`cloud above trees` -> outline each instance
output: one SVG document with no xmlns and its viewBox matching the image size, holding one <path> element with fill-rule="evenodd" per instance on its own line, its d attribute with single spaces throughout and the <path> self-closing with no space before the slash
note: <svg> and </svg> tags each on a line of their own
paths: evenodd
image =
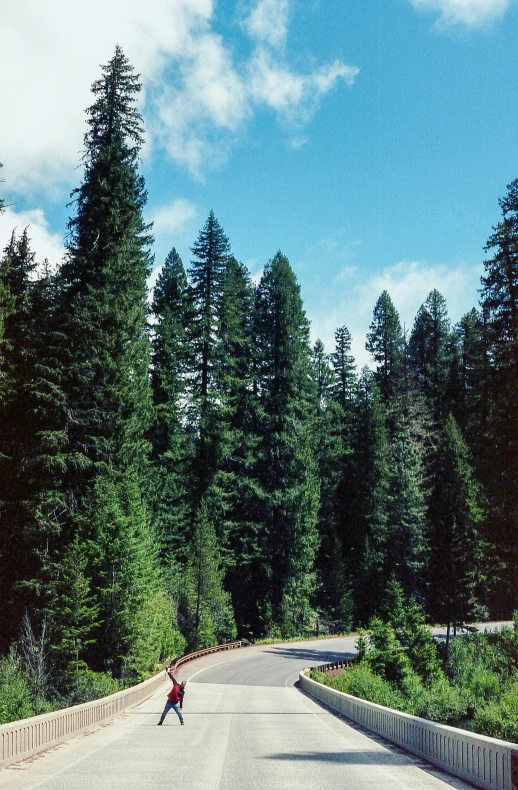
<svg viewBox="0 0 518 790">
<path fill-rule="evenodd" d="M 321 99 L 340 82 L 351 85 L 359 69 L 336 60 L 333 64 L 308 64 L 307 72 L 292 67 L 285 49 L 291 0 L 253 0 L 236 29 L 244 35 L 245 56 L 238 57 L 231 46 L 219 32 L 216 0 L 126 0 L 123 13 L 117 0 L 93 0 L 88 4 L 76 4 L 61 0 L 43 4 L 33 0 L 22 0 L 8 5 L 3 11 L 1 61 L 4 78 L 0 87 L 1 106 L 12 109 L 0 132 L 0 146 L 8 191 L 51 195 L 78 180 L 74 170 L 79 162 L 84 130 L 84 109 L 91 102 L 90 85 L 99 75 L 99 64 L 108 62 L 118 42 L 144 81 L 141 108 L 145 117 L 148 143 L 144 155 L 150 158 L 157 147 L 165 149 L 171 159 L 198 179 L 225 160 L 249 120 L 260 111 L 271 108 L 279 121 L 296 126 L 296 134 L 316 110 Z"/>
<path fill-rule="evenodd" d="M 439 12 L 439 23 L 450 25 L 462 25 L 474 28 L 478 28 L 498 20 L 505 14 L 510 4 L 510 0 L 409 0 L 417 10 Z"/>
</svg>

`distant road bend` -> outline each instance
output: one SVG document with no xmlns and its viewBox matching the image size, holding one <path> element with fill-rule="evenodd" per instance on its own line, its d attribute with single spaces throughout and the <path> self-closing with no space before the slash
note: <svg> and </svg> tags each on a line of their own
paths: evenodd
<svg viewBox="0 0 518 790">
<path fill-rule="evenodd" d="M 153 697 L 110 724 L 0 772 L 0 790 L 170 790 L 175 787 L 184 790 L 320 790 L 393 790 L 397 789 L 436 790 L 454 787 L 465 790 L 472 787 L 395 748 L 369 737 L 322 707 L 293 687 L 301 668 L 354 656 L 355 637 L 343 637 L 314 641 L 249 647 L 236 651 L 211 654 L 181 668 L 178 675 L 188 681 L 184 710 L 186 726 L 182 727 L 172 711 L 161 728 L 156 726 L 170 685 L 168 680 Z"/>
</svg>

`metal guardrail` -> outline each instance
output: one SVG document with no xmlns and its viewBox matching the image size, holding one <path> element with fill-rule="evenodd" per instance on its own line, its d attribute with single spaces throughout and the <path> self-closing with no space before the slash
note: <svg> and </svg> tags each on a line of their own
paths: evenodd
<svg viewBox="0 0 518 790">
<path fill-rule="evenodd" d="M 433 722 L 372 703 L 325 686 L 308 677 L 309 670 L 305 670 L 299 674 L 300 686 L 304 691 L 346 717 L 452 774 L 486 790 L 518 790 L 518 745 Z"/>
<path fill-rule="evenodd" d="M 327 672 L 339 669 L 349 669 L 354 666 L 354 662 L 350 661 L 344 661 L 340 661 L 332 662 L 320 665 L 312 668 L 312 670 L 316 670 L 324 673 Z"/>
<path fill-rule="evenodd" d="M 76 736 L 113 718 L 149 698 L 164 682 L 164 675 L 162 671 L 156 675 L 137 685 L 106 697 L 50 713 L 0 725 L 0 769 L 39 753 L 63 741 Z M 186 662 L 214 652 L 241 647 L 243 642 L 234 642 L 202 650 L 176 659 L 175 668 Z"/>
<path fill-rule="evenodd" d="M 175 673 L 179 667 L 183 664 L 201 657 L 215 652 L 219 652 L 223 650 L 232 649 L 248 646 L 243 640 L 203 649 L 183 656 L 175 659 L 173 663 Z"/>
</svg>

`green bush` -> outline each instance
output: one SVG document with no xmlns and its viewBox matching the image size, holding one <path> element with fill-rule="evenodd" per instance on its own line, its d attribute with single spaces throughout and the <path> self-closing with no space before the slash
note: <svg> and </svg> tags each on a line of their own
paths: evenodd
<svg viewBox="0 0 518 790">
<path fill-rule="evenodd" d="M 466 699 L 458 689 L 452 687 L 445 676 L 441 673 L 430 686 L 426 686 L 415 672 L 407 674 L 400 690 L 375 673 L 366 661 L 333 677 L 319 672 L 312 672 L 311 677 L 315 680 L 345 693 L 406 713 L 442 723 L 455 725 L 466 716 L 467 710 Z"/>
<path fill-rule="evenodd" d="M 20 659 L 13 650 L 8 656 L 0 659 L 0 724 L 15 721 L 35 715 L 32 690 Z"/>
<path fill-rule="evenodd" d="M 407 699 L 399 692 L 397 688 L 380 676 L 376 675 L 367 662 L 361 662 L 360 664 L 339 674 L 334 677 L 326 676 L 323 682 L 339 691 L 388 707 L 411 713 Z"/>
<path fill-rule="evenodd" d="M 501 670 L 508 677 L 518 674 L 518 610 L 513 613 L 513 626 L 503 626 L 495 632 L 491 632 L 485 635 L 488 644 L 492 646 L 495 651 L 500 656 Z"/>
<path fill-rule="evenodd" d="M 478 708 L 475 715 L 472 728 L 474 732 L 516 743 L 518 743 L 518 682 L 514 681 L 508 685 L 499 700 L 494 700 Z"/>
<path fill-rule="evenodd" d="M 469 686 L 470 698 L 474 700 L 475 706 L 481 702 L 487 702 L 499 697 L 501 690 L 501 681 L 498 673 L 486 669 L 473 672 Z"/>
<path fill-rule="evenodd" d="M 378 618 L 373 618 L 370 623 L 370 633 L 368 638 L 369 646 L 364 659 L 369 664 L 376 675 L 380 675 L 384 679 L 401 687 L 405 680 L 412 672 L 412 666 L 406 653 L 402 648 L 395 632 L 392 626 Z"/>
<path fill-rule="evenodd" d="M 421 690 L 415 689 L 411 697 L 415 715 L 436 722 L 456 726 L 462 719 L 466 718 L 468 711 L 468 705 L 466 697 L 461 690 L 450 685 L 447 678 L 441 673 L 429 686 L 422 685 Z"/>
<path fill-rule="evenodd" d="M 402 624 L 397 633 L 399 640 L 407 655 L 413 669 L 425 683 L 430 683 L 440 676 L 441 668 L 436 640 L 426 626 L 424 612 L 421 606 L 412 598 L 401 616 Z"/>
<path fill-rule="evenodd" d="M 454 639 L 450 642 L 448 658 L 446 664 L 446 672 L 454 685 L 461 687 L 469 688 L 475 676 L 485 672 L 490 672 L 502 676 L 506 674 L 506 659 L 502 652 L 495 643 L 490 643 L 486 635 L 478 632 L 474 632 Z"/>
<path fill-rule="evenodd" d="M 62 703 L 68 706 L 75 705 L 108 696 L 119 691 L 124 687 L 122 682 L 114 679 L 111 675 L 86 669 L 82 669 L 77 672 L 70 674 L 68 694 Z"/>
</svg>

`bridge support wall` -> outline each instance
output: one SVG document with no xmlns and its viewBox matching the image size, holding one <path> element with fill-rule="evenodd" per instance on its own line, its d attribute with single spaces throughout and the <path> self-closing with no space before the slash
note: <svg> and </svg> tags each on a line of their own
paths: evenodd
<svg viewBox="0 0 518 790">
<path fill-rule="evenodd" d="M 308 694 L 344 716 L 452 774 L 484 790 L 518 790 L 518 745 L 476 734 L 452 727 L 435 723 L 381 706 L 338 691 L 317 682 L 308 677 L 309 669 L 299 675 L 301 688 Z"/>
</svg>

